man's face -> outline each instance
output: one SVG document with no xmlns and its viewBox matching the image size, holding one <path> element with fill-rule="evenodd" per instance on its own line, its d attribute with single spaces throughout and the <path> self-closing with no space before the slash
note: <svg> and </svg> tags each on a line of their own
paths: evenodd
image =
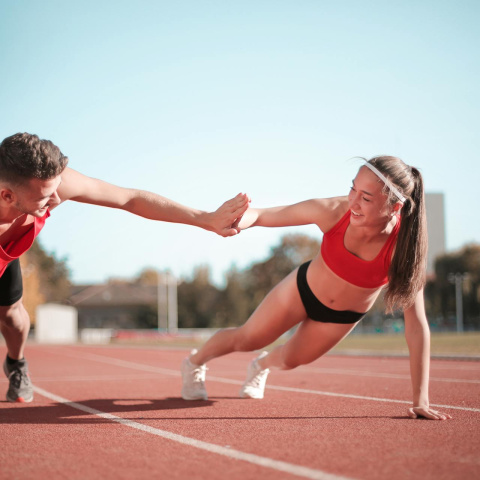
<svg viewBox="0 0 480 480">
<path fill-rule="evenodd" d="M 57 193 L 57 190 L 61 182 L 61 175 L 47 180 L 31 179 L 26 183 L 13 189 L 14 199 L 13 206 L 22 213 L 29 214 L 38 217 L 43 217 L 47 210 L 55 206 L 59 205 L 61 201 Z"/>
</svg>

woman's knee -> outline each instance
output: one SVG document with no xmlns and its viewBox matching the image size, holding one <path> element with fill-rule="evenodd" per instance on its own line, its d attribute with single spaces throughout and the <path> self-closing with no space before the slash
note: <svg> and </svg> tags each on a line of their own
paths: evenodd
<svg viewBox="0 0 480 480">
<path fill-rule="evenodd" d="M 242 327 L 239 327 L 236 332 L 235 349 L 236 351 L 245 352 L 256 350 L 265 347 L 265 342 L 258 335 L 251 331 Z"/>
<path fill-rule="evenodd" d="M 308 364 L 315 360 L 318 356 L 308 356 L 303 354 L 303 352 L 292 350 L 288 344 L 281 349 L 280 355 L 281 369 L 284 370 L 292 370 L 304 365 Z"/>
<path fill-rule="evenodd" d="M 292 370 L 302 365 L 303 364 L 299 362 L 294 359 L 287 357 L 283 357 L 282 355 L 281 361 L 281 365 L 280 369 L 283 370 Z"/>
</svg>

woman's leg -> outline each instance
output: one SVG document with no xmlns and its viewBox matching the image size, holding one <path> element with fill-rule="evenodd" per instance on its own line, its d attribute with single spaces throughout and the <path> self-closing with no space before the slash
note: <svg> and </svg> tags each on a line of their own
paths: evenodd
<svg viewBox="0 0 480 480">
<path fill-rule="evenodd" d="M 258 360 L 258 364 L 261 369 L 266 369 L 274 367 L 286 370 L 293 369 L 301 365 L 310 363 L 322 356 L 330 350 L 344 338 L 354 328 L 356 324 L 340 324 L 319 322 L 308 319 L 302 322 L 290 340 L 283 345 L 276 348 L 268 355 Z"/>
<path fill-rule="evenodd" d="M 262 348 L 270 344 L 295 325 L 306 319 L 306 313 L 300 298 L 296 282 L 297 268 L 283 280 L 269 293 L 244 325 L 240 327 L 221 330 L 208 340 L 198 352 L 190 357 L 190 361 L 196 365 L 201 365 L 217 357 L 236 351 L 250 351 Z"/>
</svg>

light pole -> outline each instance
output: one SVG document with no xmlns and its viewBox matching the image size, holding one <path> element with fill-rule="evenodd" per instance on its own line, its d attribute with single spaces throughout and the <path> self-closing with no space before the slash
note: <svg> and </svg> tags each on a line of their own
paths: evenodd
<svg viewBox="0 0 480 480">
<path fill-rule="evenodd" d="M 178 312 L 177 289 L 177 281 L 174 275 L 167 271 L 163 272 L 157 271 L 157 305 L 158 327 L 158 331 L 167 331 L 170 333 L 175 333 L 178 329 Z"/>
<path fill-rule="evenodd" d="M 168 333 L 177 333 L 178 329 L 178 310 L 177 287 L 177 280 L 174 275 L 169 273 L 168 276 Z"/>
<path fill-rule="evenodd" d="M 464 332 L 463 321 L 463 281 L 468 278 L 468 273 L 461 273 L 457 272 L 448 274 L 448 279 L 450 283 L 455 284 L 456 302 L 456 320 L 457 332 Z"/>
<path fill-rule="evenodd" d="M 163 272 L 157 271 L 157 314 L 158 330 L 162 331 L 167 329 L 167 309 L 168 307 L 167 302 L 168 302 L 167 298 L 168 278 Z"/>
</svg>

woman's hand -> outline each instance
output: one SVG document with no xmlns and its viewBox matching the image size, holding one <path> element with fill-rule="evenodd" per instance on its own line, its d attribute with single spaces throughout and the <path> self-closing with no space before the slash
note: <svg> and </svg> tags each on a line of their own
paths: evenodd
<svg viewBox="0 0 480 480">
<path fill-rule="evenodd" d="M 419 406 L 408 409 L 408 416 L 414 419 L 419 418 L 423 418 L 435 420 L 442 420 L 451 419 L 452 417 L 448 414 L 436 411 L 427 406 Z"/>
<path fill-rule="evenodd" d="M 208 217 L 208 224 L 205 228 L 214 232 L 223 237 L 229 237 L 240 233 L 241 229 L 239 223 L 248 208 L 250 201 L 250 197 L 246 194 L 241 193 L 223 204 L 214 212 L 206 214 Z"/>
</svg>

